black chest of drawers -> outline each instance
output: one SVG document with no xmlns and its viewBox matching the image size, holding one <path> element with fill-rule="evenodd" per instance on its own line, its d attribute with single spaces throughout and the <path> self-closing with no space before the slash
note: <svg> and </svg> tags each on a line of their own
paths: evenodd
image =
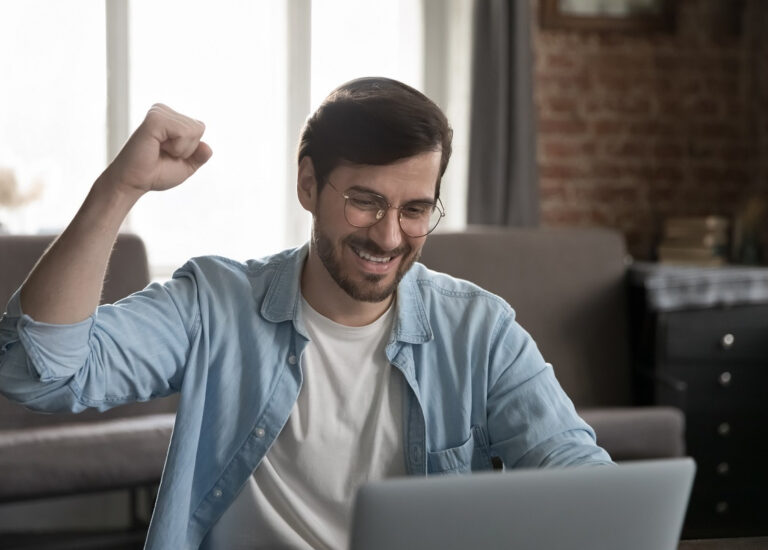
<svg viewBox="0 0 768 550">
<path fill-rule="evenodd" d="M 684 529 L 685 538 L 768 535 L 768 301 L 763 302 L 760 292 L 743 295 L 733 292 L 734 285 L 726 285 L 726 294 L 718 296 L 717 283 L 720 277 L 731 277 L 730 282 L 738 281 L 733 272 L 719 274 L 708 269 L 710 281 L 704 286 L 691 273 L 688 282 L 707 294 L 697 297 L 695 292 L 675 287 L 661 300 L 649 296 L 648 278 L 635 277 L 631 291 L 637 399 L 639 403 L 677 406 L 685 413 L 687 454 L 695 458 L 698 468 Z M 678 291 L 688 293 L 685 299 L 676 300 L 672 294 Z"/>
</svg>

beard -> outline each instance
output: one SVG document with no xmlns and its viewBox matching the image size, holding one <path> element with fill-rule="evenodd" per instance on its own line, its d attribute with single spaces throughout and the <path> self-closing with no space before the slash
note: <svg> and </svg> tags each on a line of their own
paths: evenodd
<svg viewBox="0 0 768 550">
<path fill-rule="evenodd" d="M 312 229 L 312 241 L 321 262 L 338 286 L 355 300 L 374 303 L 380 303 L 393 295 L 403 277 L 420 256 L 420 250 L 414 251 L 412 246 L 405 244 L 395 250 L 387 251 L 383 250 L 371 240 L 353 235 L 349 235 L 340 241 L 338 257 L 331 239 L 316 227 Z M 354 282 L 341 265 L 341 252 L 346 245 L 357 250 L 363 250 L 373 255 L 394 257 L 400 255 L 402 259 L 392 282 L 384 287 L 379 284 L 389 275 L 371 274 L 362 274 L 363 282 Z"/>
</svg>

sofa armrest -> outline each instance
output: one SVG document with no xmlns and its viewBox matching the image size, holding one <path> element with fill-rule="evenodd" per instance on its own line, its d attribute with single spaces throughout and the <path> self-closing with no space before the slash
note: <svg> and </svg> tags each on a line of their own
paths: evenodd
<svg viewBox="0 0 768 550">
<path fill-rule="evenodd" d="M 582 418 L 593 427 L 597 436 L 597 443 L 608 451 L 614 461 L 623 461 L 684 456 L 685 452 L 685 422 L 683 412 L 677 408 L 655 406 L 650 407 L 601 408 L 583 409 L 578 411 Z"/>
</svg>

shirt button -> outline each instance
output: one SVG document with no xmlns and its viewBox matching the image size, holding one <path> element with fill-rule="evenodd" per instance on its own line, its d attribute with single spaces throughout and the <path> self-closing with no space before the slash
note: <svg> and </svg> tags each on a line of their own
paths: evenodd
<svg viewBox="0 0 768 550">
<path fill-rule="evenodd" d="M 292 355 L 289 355 L 288 360 L 289 364 L 294 365 L 297 363 L 297 359 L 295 355 L 294 354 L 290 354 Z"/>
<path fill-rule="evenodd" d="M 265 435 L 265 429 L 260 427 L 258 428 L 256 428 L 254 432 L 257 438 L 263 438 Z"/>
<path fill-rule="evenodd" d="M 221 489 L 217 488 L 213 490 L 213 494 L 214 498 L 218 499 L 222 497 L 223 493 L 223 492 Z"/>
</svg>

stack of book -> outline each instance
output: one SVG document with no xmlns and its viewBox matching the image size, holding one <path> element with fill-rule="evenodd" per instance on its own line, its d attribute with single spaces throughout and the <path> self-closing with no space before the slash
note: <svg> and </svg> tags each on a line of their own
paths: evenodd
<svg viewBox="0 0 768 550">
<path fill-rule="evenodd" d="M 723 265 L 727 262 L 730 239 L 729 234 L 730 225 L 728 218 L 717 216 L 703 216 L 701 217 L 676 217 L 668 218 L 664 224 L 663 238 L 658 247 L 658 259 L 660 263 L 703 266 L 718 266 Z"/>
</svg>

